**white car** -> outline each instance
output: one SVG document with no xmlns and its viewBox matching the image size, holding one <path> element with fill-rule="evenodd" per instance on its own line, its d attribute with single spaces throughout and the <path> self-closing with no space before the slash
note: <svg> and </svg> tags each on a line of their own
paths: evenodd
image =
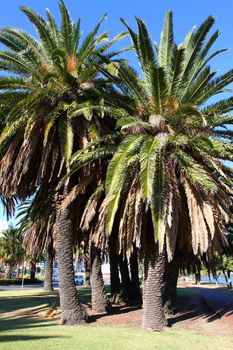
<svg viewBox="0 0 233 350">
<path fill-rule="evenodd" d="M 83 275 L 75 275 L 75 281 L 76 285 L 83 285 L 84 283 L 84 279 Z"/>
</svg>

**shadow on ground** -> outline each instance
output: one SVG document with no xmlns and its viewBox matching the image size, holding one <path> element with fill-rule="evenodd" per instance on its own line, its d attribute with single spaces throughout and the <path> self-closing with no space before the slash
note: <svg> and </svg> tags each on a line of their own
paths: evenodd
<svg viewBox="0 0 233 350">
<path fill-rule="evenodd" d="M 0 343 L 3 342 L 8 342 L 25 341 L 32 341 L 45 339 L 49 339 L 54 338 L 54 339 L 61 338 L 66 338 L 68 337 L 54 336 L 37 336 L 17 335 L 4 335 L 0 337 Z"/>
</svg>

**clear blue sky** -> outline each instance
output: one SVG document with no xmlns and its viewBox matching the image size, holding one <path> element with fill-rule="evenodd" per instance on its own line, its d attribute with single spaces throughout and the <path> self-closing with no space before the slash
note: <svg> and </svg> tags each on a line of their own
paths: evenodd
<svg viewBox="0 0 233 350">
<path fill-rule="evenodd" d="M 124 17 L 133 28 L 135 25 L 134 15 L 143 19 L 146 23 L 154 40 L 159 41 L 160 32 L 165 14 L 167 9 L 172 9 L 174 17 L 174 30 L 177 44 L 182 41 L 186 33 L 195 25 L 200 25 L 209 14 L 214 15 L 216 19 L 215 29 L 219 29 L 223 32 L 215 45 L 216 50 L 222 48 L 230 48 L 231 50 L 220 55 L 213 61 L 214 69 L 219 69 L 221 73 L 233 67 L 233 23 L 232 19 L 233 9 L 233 1 L 231 0 L 163 0 L 158 1 L 152 0 L 120 0 L 116 1 L 104 0 L 65 0 L 67 5 L 74 20 L 81 16 L 82 20 L 82 29 L 86 34 L 90 31 L 106 11 L 108 14 L 107 20 L 103 23 L 102 30 L 111 30 L 114 36 L 125 29 L 118 18 Z M 32 26 L 20 11 L 18 6 L 29 6 L 44 15 L 44 8 L 49 8 L 56 18 L 59 19 L 58 0 L 39 0 L 35 1 L 29 0 L 7 0 L 1 1 L 0 26 L 12 26 L 24 29 L 34 35 L 34 30 Z M 0 221 L 6 220 L 0 205 Z M 137 64 L 133 57 L 131 63 Z"/>
</svg>

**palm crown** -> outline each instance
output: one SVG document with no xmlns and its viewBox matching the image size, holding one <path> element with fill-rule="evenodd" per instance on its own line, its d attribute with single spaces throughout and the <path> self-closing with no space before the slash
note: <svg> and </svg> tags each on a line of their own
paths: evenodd
<svg viewBox="0 0 233 350">
<path fill-rule="evenodd" d="M 104 16 L 92 31 L 81 41 L 80 19 L 75 25 L 72 21 L 63 1 L 59 1 L 62 24 L 58 27 L 51 13 L 47 9 L 47 20 L 29 8 L 23 7 L 21 9 L 36 28 L 40 41 L 35 39 L 24 31 L 9 27 L 2 28 L 0 32 L 0 42 L 6 46 L 7 50 L 0 50 L 0 69 L 6 72 L 0 79 L 1 132 L 0 140 L 1 168 L 1 191 L 5 197 L 10 197 L 16 193 L 22 199 L 34 192 L 37 185 L 44 181 L 48 183 L 51 179 L 55 179 L 66 172 L 69 166 L 69 160 L 73 150 L 81 148 L 86 141 L 91 119 L 92 119 L 92 130 L 97 123 L 98 118 L 103 116 L 101 109 L 101 90 L 104 82 L 98 77 L 96 66 L 101 61 L 95 53 L 104 54 L 110 48 L 113 43 L 125 35 L 123 32 L 111 41 L 108 40 L 108 32 L 97 35 Z M 107 57 L 114 57 L 113 52 Z"/>
<path fill-rule="evenodd" d="M 9 228 L 3 231 L 2 236 L 0 242 L 0 256 L 4 261 L 6 263 L 16 264 L 21 260 L 22 260 L 24 255 L 23 244 L 23 236 L 21 232 L 15 228 L 11 227 L 9 227 Z"/>
<path fill-rule="evenodd" d="M 136 33 L 122 20 L 128 30 L 141 67 L 143 78 L 139 78 L 132 68 L 125 63 L 113 64 L 104 59 L 111 69 L 101 68 L 101 72 L 117 86 L 118 107 L 110 103 L 109 110 L 114 111 L 121 134 L 121 141 L 109 164 L 105 182 L 106 196 L 103 207 L 106 213 L 106 231 L 111 234 L 116 213 L 120 210 L 121 216 L 119 230 L 120 241 L 124 241 L 127 235 L 127 249 L 132 246 L 132 241 L 138 239 L 141 234 L 143 213 L 151 212 L 156 242 L 158 239 L 162 250 L 165 240 L 169 259 L 173 258 L 178 234 L 182 236 L 183 244 L 188 244 L 191 233 L 194 254 L 206 252 L 212 241 L 215 248 L 224 242 L 224 224 L 229 219 L 230 195 L 232 183 L 232 171 L 220 161 L 223 160 L 232 160 L 232 131 L 225 126 L 233 123 L 233 118 L 227 114 L 233 109 L 233 99 L 229 98 L 210 105 L 205 105 L 209 98 L 226 90 L 225 87 L 233 81 L 233 70 L 216 77 L 216 72 L 212 72 L 208 64 L 211 58 L 223 51 L 222 49 L 207 56 L 213 44 L 219 35 L 217 30 L 207 41 L 207 36 L 214 22 L 214 18 L 210 17 L 196 30 L 192 30 L 178 47 L 174 42 L 173 36 L 172 13 L 167 12 L 159 46 L 153 43 L 143 22 L 137 17 L 138 33 Z M 104 156 L 103 142 L 90 153 L 90 158 L 85 154 L 86 160 Z M 76 166 L 82 163 L 80 155 Z"/>
</svg>

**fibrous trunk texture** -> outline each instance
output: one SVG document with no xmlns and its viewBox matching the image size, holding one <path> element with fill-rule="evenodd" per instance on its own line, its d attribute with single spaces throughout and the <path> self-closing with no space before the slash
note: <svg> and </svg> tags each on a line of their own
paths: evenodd
<svg viewBox="0 0 233 350">
<path fill-rule="evenodd" d="M 123 299 L 123 295 L 122 288 L 119 275 L 119 256 L 117 250 L 117 241 L 118 231 L 119 230 L 114 227 L 111 235 L 109 238 L 109 252 L 110 274 L 111 296 L 111 302 L 114 304 L 121 305 L 125 305 L 125 301 Z"/>
<path fill-rule="evenodd" d="M 86 253 L 84 257 L 84 261 L 85 275 L 85 286 L 90 286 L 90 259 L 89 254 Z"/>
<path fill-rule="evenodd" d="M 102 313 L 108 311 L 110 307 L 110 303 L 105 292 L 105 290 L 102 272 L 101 267 L 102 266 L 101 253 L 100 249 L 92 245 L 91 250 L 91 285 L 92 305 L 92 309 L 99 313 Z"/>
<path fill-rule="evenodd" d="M 12 265 L 9 263 L 7 263 L 5 273 L 5 277 L 6 279 L 10 279 L 12 276 Z"/>
<path fill-rule="evenodd" d="M 147 254 L 149 255 L 148 274 L 146 282 L 145 290 L 145 294 L 144 298 L 143 303 L 144 312 L 142 322 L 142 328 L 146 329 L 155 330 L 160 330 L 167 325 L 167 320 L 166 320 L 163 308 L 163 299 L 165 287 L 165 275 L 166 257 L 165 252 L 159 253 L 158 244 L 152 243 L 148 245 Z"/>
<path fill-rule="evenodd" d="M 30 279 L 35 279 L 36 268 L 36 264 L 34 260 L 30 260 Z"/>
<path fill-rule="evenodd" d="M 229 289 L 232 289 L 231 272 L 231 270 L 227 270 L 227 279 L 228 277 L 227 285 Z"/>
<path fill-rule="evenodd" d="M 179 256 L 177 256 L 175 255 L 173 260 L 170 264 L 170 271 L 171 289 L 171 304 L 173 312 L 175 311 L 177 303 L 177 285 L 179 273 L 179 269 L 180 267 L 179 265 L 180 261 Z"/>
<path fill-rule="evenodd" d="M 121 254 L 119 257 L 119 263 L 121 278 L 122 288 L 123 294 L 123 298 L 125 302 L 129 302 L 131 298 L 131 283 L 130 278 L 128 265 L 128 261 L 126 257 L 125 257 Z"/>
<path fill-rule="evenodd" d="M 141 304 L 142 301 L 140 287 L 139 275 L 138 262 L 138 254 L 136 246 L 134 244 L 132 255 L 131 253 L 130 262 L 131 281 L 132 298 L 135 302 Z"/>
<path fill-rule="evenodd" d="M 52 247 L 48 247 L 46 254 L 46 262 L 45 275 L 44 286 L 44 290 L 49 291 L 53 291 L 52 277 L 53 275 L 53 252 Z"/>
<path fill-rule="evenodd" d="M 20 263 L 17 263 L 16 272 L 16 278 L 19 278 L 20 274 Z"/>
<path fill-rule="evenodd" d="M 81 305 L 78 299 L 74 277 L 73 254 L 72 226 L 72 222 L 70 216 L 68 208 L 58 208 L 56 215 L 56 223 L 55 227 L 56 233 L 56 252 L 58 261 L 59 279 L 59 291 L 61 311 L 61 318 L 60 322 L 63 324 L 70 325 L 78 324 L 86 322 L 87 316 L 85 309 Z"/>
</svg>

